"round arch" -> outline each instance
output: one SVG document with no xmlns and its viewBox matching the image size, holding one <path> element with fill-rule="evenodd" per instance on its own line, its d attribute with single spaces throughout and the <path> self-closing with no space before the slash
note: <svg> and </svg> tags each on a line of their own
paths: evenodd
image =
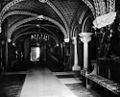
<svg viewBox="0 0 120 97">
<path fill-rule="evenodd" d="M 43 24 L 42 25 L 36 24 L 24 24 L 26 25 L 22 25 L 16 28 L 14 31 L 15 32 L 23 27 L 25 27 L 27 28 L 21 31 L 21 29 L 16 35 L 29 29 L 30 28 L 36 27 L 41 28 L 49 32 L 50 33 L 52 33 L 50 34 L 56 37 L 52 32 L 47 30 L 47 28 L 45 28 L 45 27 L 49 26 L 53 28 L 55 28 L 59 30 L 56 26 L 51 25 L 47 25 Z"/>
<path fill-rule="evenodd" d="M 21 34 L 17 36 L 15 38 L 14 37 L 12 42 L 14 43 L 18 38 L 19 38 L 26 35 L 35 34 L 41 34 L 37 32 L 27 32 L 22 34 Z M 56 45 L 58 42 L 57 38 L 53 37 L 52 35 L 46 34 L 46 35 L 50 36 L 54 41 L 55 39 Z"/>
<path fill-rule="evenodd" d="M 68 37 L 69 35 L 69 27 L 67 22 L 62 13 L 58 10 L 56 6 L 48 0 L 38 0 L 39 2 L 47 4 L 55 11 L 62 21 L 64 23 L 66 31 L 67 31 Z M 12 1 L 6 5 L 5 6 L 2 10 L 0 14 L 0 26 L 2 23 L 2 19 L 7 10 L 10 10 L 8 9 L 15 5 L 21 2 L 26 1 L 24 0 L 14 0 Z"/>
<path fill-rule="evenodd" d="M 77 35 L 75 30 L 77 30 L 75 29 L 79 26 L 77 25 L 81 25 L 82 26 L 83 21 L 87 12 L 88 12 L 88 7 L 87 9 L 84 5 L 80 10 L 79 8 L 78 15 L 79 14 L 79 18 L 78 19 L 77 24 L 73 24 L 73 26 L 71 30 L 71 36 Z M 83 11 L 82 8 L 86 9 Z M 82 12 L 80 11 L 82 10 Z M 80 14 L 79 12 L 81 12 Z"/>
<path fill-rule="evenodd" d="M 42 26 L 38 26 L 41 28 L 47 31 L 48 33 L 49 31 L 49 34 L 52 38 L 53 36 L 55 40 L 58 41 L 57 37 L 53 34 L 52 33 L 51 31 L 50 31 L 46 28 Z M 25 33 L 29 33 L 28 31 L 24 33 L 23 33 L 20 32 L 15 35 L 16 36 L 23 35 L 21 34 L 25 35 L 23 34 L 27 35 Z M 36 33 L 36 31 L 32 31 L 34 32 L 30 32 L 31 33 Z M 17 37 L 13 38 L 13 40 L 18 38 L 15 38 Z M 46 32 L 45 34 L 47 34 Z M 32 24 L 32 26 L 33 26 L 33 25 Z M 39 34 L 39 33 L 38 32 L 38 34 Z"/>
<path fill-rule="evenodd" d="M 81 32 L 90 32 L 91 30 L 93 18 L 91 15 L 88 15 L 84 20 L 82 24 Z"/>
<path fill-rule="evenodd" d="M 9 13 L 5 14 L 3 18 L 1 18 L 0 23 L 0 27 L 2 23 L 7 17 L 15 15 L 23 15 L 34 16 L 32 17 L 38 16 L 38 14 L 30 12 L 24 11 L 13 11 L 11 12 L 7 12 Z"/>
<path fill-rule="evenodd" d="M 7 35 L 8 39 L 10 39 L 12 34 L 17 27 L 23 24 L 37 19 L 40 20 L 46 20 L 50 22 L 51 22 L 59 27 L 62 32 L 64 36 L 64 38 L 68 38 L 67 32 L 66 31 L 62 25 L 60 23 L 53 19 L 42 15 L 35 17 L 31 17 L 23 20 L 14 24 L 7 32 L 8 32 L 8 37 Z"/>
</svg>

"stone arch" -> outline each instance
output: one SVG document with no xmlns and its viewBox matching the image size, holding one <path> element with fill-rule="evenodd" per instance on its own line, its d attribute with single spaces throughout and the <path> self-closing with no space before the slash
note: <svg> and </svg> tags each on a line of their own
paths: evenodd
<svg viewBox="0 0 120 97">
<path fill-rule="evenodd" d="M 81 32 L 85 32 L 89 29 L 86 29 L 86 25 L 90 26 L 88 25 L 87 21 L 90 20 L 92 21 L 93 19 L 94 18 L 90 15 L 88 15 L 84 20 L 82 24 L 82 27 Z M 89 23 L 90 25 L 90 22 Z M 86 23 L 87 23 L 87 24 L 86 24 Z"/>
<path fill-rule="evenodd" d="M 64 23 L 67 34 L 68 38 L 69 36 L 69 28 L 67 22 L 62 14 L 55 6 L 55 5 L 48 0 L 39 0 L 39 2 L 48 4 L 51 8 L 55 11 L 62 21 Z M 5 6 L 2 10 L 0 14 L 0 23 L 2 23 L 1 21 L 4 15 L 8 9 L 18 3 L 25 1 L 26 0 L 14 0 L 12 1 L 6 5 Z M 1 25 L 2 24 L 0 24 L 0 25 Z M 1 31 L 0 30 L 0 32 L 1 32 Z"/>
<path fill-rule="evenodd" d="M 10 39 L 13 32 L 17 27 L 21 25 L 30 21 L 37 20 L 35 19 L 43 20 L 43 19 L 48 21 L 51 22 L 59 27 L 62 32 L 64 36 L 64 38 L 68 38 L 66 31 L 62 25 L 55 20 L 51 18 L 41 15 L 37 17 L 32 17 L 28 18 L 16 23 L 7 31 L 8 33 L 8 39 Z"/>
<path fill-rule="evenodd" d="M 53 35 L 51 31 L 48 30 L 47 28 L 45 28 L 44 26 L 38 26 L 43 29 L 46 30 L 48 32 L 51 33 L 49 34 L 51 36 L 56 40 L 56 44 L 58 41 L 57 37 L 54 34 Z M 22 34 L 22 32 L 17 33 L 15 36 L 18 36 L 19 37 L 19 35 L 21 35 Z M 17 39 L 17 37 L 13 38 L 13 43 L 15 39 Z M 35 25 L 31 25 L 33 28 Z M 32 33 L 37 33 L 34 31 Z M 28 32 L 27 33 L 28 33 Z M 24 33 L 23 33 L 24 34 Z M 51 35 L 50 34 L 51 34 Z"/>
<path fill-rule="evenodd" d="M 72 23 L 71 22 L 71 27 L 70 32 L 71 30 L 70 34 L 71 38 L 74 34 L 75 36 L 74 30 L 76 27 L 76 26 L 81 28 L 78 29 L 82 28 L 79 26 L 81 25 L 85 15 L 87 13 L 88 9 L 84 3 L 83 6 L 80 7 L 77 11 Z M 85 11 L 82 10 L 83 8 L 84 10 Z M 77 18 L 77 19 L 76 20 L 76 18 Z"/>
<path fill-rule="evenodd" d="M 17 36 L 13 39 L 13 43 L 19 38 L 25 35 L 38 33 L 39 34 L 38 32 L 28 32 L 21 34 Z M 56 44 L 58 43 L 58 40 L 54 37 L 51 35 L 49 35 L 51 38 L 55 40 Z M 47 33 L 46 35 L 48 35 Z"/>
<path fill-rule="evenodd" d="M 38 27 L 42 28 L 47 31 L 48 31 L 46 27 L 45 29 L 45 27 L 49 25 L 45 25 L 43 24 L 44 25 L 32 24 L 24 24 L 26 25 L 22 25 L 18 27 L 14 30 L 14 32 L 23 27 L 30 27 L 30 28 L 34 27 Z M 51 25 L 48 26 L 50 26 L 54 28 L 59 29 L 55 26 Z M 23 31 L 19 31 L 19 33 L 23 32 Z M 23 30 L 25 31 L 26 30 L 28 29 Z M 49 30 L 49 32 L 50 32 L 50 31 Z M 52 35 L 52 32 L 51 33 Z"/>
<path fill-rule="evenodd" d="M 90 9 L 94 17 L 95 17 L 95 13 L 96 15 L 95 10 L 95 9 L 92 3 L 88 0 L 82 0 Z"/>
<path fill-rule="evenodd" d="M 1 18 L 0 24 L 2 24 L 3 21 L 8 17 L 14 15 L 24 15 L 33 16 L 34 17 L 39 15 L 31 12 L 23 11 L 13 11 L 11 12 L 10 12 L 6 14 L 5 14 L 3 18 Z M 0 26 L 1 26 L 2 25 L 0 25 Z"/>
</svg>

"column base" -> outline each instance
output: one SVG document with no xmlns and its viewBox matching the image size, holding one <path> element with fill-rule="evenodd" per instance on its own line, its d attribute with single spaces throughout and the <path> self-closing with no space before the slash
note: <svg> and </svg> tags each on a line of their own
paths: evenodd
<svg viewBox="0 0 120 97">
<path fill-rule="evenodd" d="M 86 79 L 86 87 L 87 89 L 91 89 L 90 81 L 87 77 Z"/>
<path fill-rule="evenodd" d="M 73 71 L 80 71 L 81 67 L 80 69 L 80 66 L 75 66 L 75 64 L 72 68 Z"/>
</svg>

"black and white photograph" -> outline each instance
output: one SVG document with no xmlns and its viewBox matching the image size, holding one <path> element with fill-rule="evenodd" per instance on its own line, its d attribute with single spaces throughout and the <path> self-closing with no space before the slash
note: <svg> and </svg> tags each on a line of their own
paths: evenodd
<svg viewBox="0 0 120 97">
<path fill-rule="evenodd" d="M 0 97 L 120 97 L 120 0 L 0 0 Z"/>
</svg>

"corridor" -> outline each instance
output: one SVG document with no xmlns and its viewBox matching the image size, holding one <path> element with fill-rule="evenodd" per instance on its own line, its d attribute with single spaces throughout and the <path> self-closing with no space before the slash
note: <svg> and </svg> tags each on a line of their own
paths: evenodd
<svg viewBox="0 0 120 97">
<path fill-rule="evenodd" d="M 120 7 L 120 0 L 0 0 L 0 97 L 116 97 L 118 94 L 120 97 Z"/>
<path fill-rule="evenodd" d="M 104 88 L 100 89 L 100 87 L 95 90 L 95 86 L 94 89 L 86 89 L 84 85 L 84 78 L 81 76 L 76 72 L 53 72 L 48 69 L 49 68 L 41 67 L 36 67 L 25 71 L 13 72 L 7 72 L 3 73 L 0 79 L 0 97 L 107 97 L 105 96 L 114 97 L 118 97 L 114 94 L 110 93 L 106 90 L 103 92 Z"/>
</svg>

